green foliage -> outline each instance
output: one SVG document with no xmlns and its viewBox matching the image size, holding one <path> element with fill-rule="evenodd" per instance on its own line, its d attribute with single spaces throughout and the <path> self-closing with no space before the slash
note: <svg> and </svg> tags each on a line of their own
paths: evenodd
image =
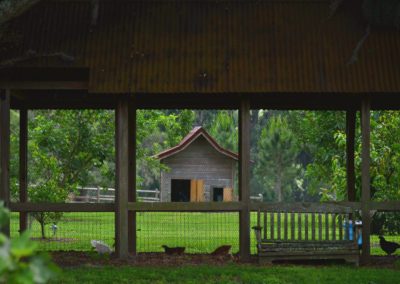
<svg viewBox="0 0 400 284">
<path fill-rule="evenodd" d="M 295 179 L 300 169 L 300 165 L 298 164 L 296 159 L 298 151 L 295 143 L 294 136 L 288 125 L 287 119 L 282 115 L 277 115 L 270 118 L 269 122 L 266 127 L 262 130 L 261 135 L 258 141 L 257 166 L 256 164 L 255 172 L 260 179 L 263 185 L 268 199 L 274 199 L 279 202 L 290 197 L 291 192 L 296 186 Z"/>
<path fill-rule="evenodd" d="M 212 123 L 206 128 L 211 136 L 216 139 L 216 140 L 221 146 L 234 152 L 238 152 L 238 116 L 237 111 L 229 111 L 223 110 L 217 112 L 215 118 Z"/>
<path fill-rule="evenodd" d="M 36 252 L 37 245 L 38 244 L 30 240 L 30 233 L 26 230 L 22 235 L 11 240 L 4 235 L 0 233 L 0 283 L 46 283 L 55 276 L 57 272 L 57 268 L 46 254 L 40 254 Z M 6 225 L 9 219 L 9 211 L 4 207 L 3 203 L 0 203 L 0 229 L 5 225 Z"/>
</svg>

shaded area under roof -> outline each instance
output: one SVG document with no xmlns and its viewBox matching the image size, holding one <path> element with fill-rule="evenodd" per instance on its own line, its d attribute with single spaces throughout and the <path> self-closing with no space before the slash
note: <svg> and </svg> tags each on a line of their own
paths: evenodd
<svg viewBox="0 0 400 284">
<path fill-rule="evenodd" d="M 89 67 L 89 93 L 229 93 L 322 92 L 400 92 L 400 33 L 396 30 L 373 32 L 366 41 L 355 64 L 346 65 L 354 49 L 365 32 L 365 26 L 348 11 L 342 11 L 328 21 L 329 1 L 141 1 L 100 1 L 99 12 L 96 25 L 91 25 L 92 8 L 90 1 L 44 1 L 11 23 L 10 27 L 17 40 L 17 44 L 0 52 L 0 62 L 13 58 L 23 58 L 17 61 L 17 66 L 54 67 Z M 73 61 L 53 56 L 62 53 Z M 30 58 L 27 54 L 35 54 Z"/>
</svg>

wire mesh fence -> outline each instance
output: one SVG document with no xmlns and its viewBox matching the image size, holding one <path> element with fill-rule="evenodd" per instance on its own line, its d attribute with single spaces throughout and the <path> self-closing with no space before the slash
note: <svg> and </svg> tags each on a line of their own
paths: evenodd
<svg viewBox="0 0 400 284">
<path fill-rule="evenodd" d="M 235 212 L 137 212 L 137 252 L 163 252 L 162 244 L 171 247 L 185 247 L 185 253 L 209 253 L 221 245 L 232 245 L 231 253 L 239 252 L 239 213 Z M 40 250 L 55 251 L 91 251 L 90 240 L 97 240 L 102 241 L 112 248 L 115 241 L 114 212 L 75 212 L 73 213 L 63 213 L 55 227 L 53 223 L 47 223 L 44 227 L 44 239 L 43 237 L 40 224 L 31 213 L 29 217 L 29 225 L 32 239 L 38 242 Z M 379 235 L 383 235 L 387 241 L 400 243 L 399 224 L 400 220 L 398 212 L 378 212 L 374 214 L 371 232 L 371 255 L 386 255 L 379 245 Z M 256 244 L 254 232 L 251 228 L 257 225 L 257 212 L 251 212 L 250 220 L 251 253 L 256 254 Z M 11 238 L 16 237 L 19 233 L 19 213 L 13 212 L 11 216 Z M 274 234 L 278 236 L 277 227 L 278 219 L 275 215 Z M 400 256 L 400 248 L 394 254 Z M 267 216 L 269 222 L 272 216 Z M 287 237 L 291 238 L 290 231 Z M 301 233 L 305 235 L 305 229 Z M 306 223 L 302 219 L 302 224 Z M 270 231 L 270 226 L 266 229 Z"/>
<path fill-rule="evenodd" d="M 371 255 L 387 255 L 387 253 L 381 248 L 379 236 L 383 236 L 386 241 L 398 243 L 400 246 L 400 212 L 378 212 L 380 211 L 374 213 L 372 217 L 371 232 L 371 236 L 370 240 L 371 244 Z M 400 256 L 400 248 L 392 254 Z"/>
<path fill-rule="evenodd" d="M 156 252 L 163 251 L 161 245 L 166 245 L 169 247 L 185 247 L 185 252 L 190 253 L 210 253 L 219 246 L 224 245 L 232 245 L 232 252 L 237 252 L 239 249 L 239 214 L 227 212 L 215 213 L 195 212 L 197 213 L 179 212 L 139 212 L 137 215 L 137 244 L 138 252 Z"/>
<path fill-rule="evenodd" d="M 40 250 L 53 251 L 69 251 L 73 250 L 82 251 L 87 251 L 91 250 L 91 240 L 100 240 L 113 248 L 115 235 L 114 224 L 114 213 L 104 212 L 89 213 L 85 212 L 75 212 L 73 213 L 62 213 L 56 223 L 46 222 L 43 227 L 43 232 L 40 222 L 37 220 L 42 217 L 30 213 L 28 217 L 28 221 L 31 237 L 33 240 L 37 241 Z M 12 213 L 10 226 L 11 232 L 11 237 L 17 236 L 19 230 L 19 213 Z"/>
</svg>

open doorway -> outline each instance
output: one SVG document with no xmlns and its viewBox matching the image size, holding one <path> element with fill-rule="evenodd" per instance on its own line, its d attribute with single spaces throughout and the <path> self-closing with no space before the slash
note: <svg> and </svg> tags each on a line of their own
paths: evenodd
<svg viewBox="0 0 400 284">
<path fill-rule="evenodd" d="M 172 179 L 171 182 L 171 202 L 190 202 L 190 190 L 191 182 L 190 180 L 178 179 Z"/>
<path fill-rule="evenodd" d="M 213 189 L 213 201 L 218 202 L 222 202 L 223 200 L 223 188 L 216 187 L 214 188 Z"/>
</svg>

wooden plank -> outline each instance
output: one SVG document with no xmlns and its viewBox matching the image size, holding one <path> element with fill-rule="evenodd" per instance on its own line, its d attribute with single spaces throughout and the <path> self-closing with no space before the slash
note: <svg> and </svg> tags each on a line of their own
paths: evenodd
<svg viewBox="0 0 400 284">
<path fill-rule="evenodd" d="M 275 236 L 274 232 L 275 234 L 274 230 L 275 220 L 275 212 L 270 212 L 270 237 L 273 241 L 275 239 L 274 234 Z"/>
<path fill-rule="evenodd" d="M 320 212 L 318 215 L 318 236 L 319 240 L 323 240 L 322 231 L 322 215 Z"/>
<path fill-rule="evenodd" d="M 190 185 L 190 201 L 193 202 L 197 202 L 197 180 L 193 179 L 192 178 Z"/>
<path fill-rule="evenodd" d="M 308 220 L 308 213 L 305 213 L 304 215 L 305 219 L 305 223 L 304 226 L 305 230 L 305 234 L 304 238 L 305 240 L 309 240 L 308 228 L 309 230 L 308 225 L 309 221 Z"/>
<path fill-rule="evenodd" d="M 325 216 L 325 240 L 329 240 L 330 239 L 329 236 L 329 216 L 331 215 L 326 213 Z"/>
<path fill-rule="evenodd" d="M 311 218 L 311 234 L 312 234 L 311 238 L 313 241 L 316 240 L 316 226 L 315 217 L 315 213 L 312 213 Z"/>
<path fill-rule="evenodd" d="M 343 240 L 343 216 L 344 215 L 340 214 L 338 216 L 339 236 L 339 240 Z"/>
<path fill-rule="evenodd" d="M 263 233 L 263 238 L 267 238 L 267 230 L 268 220 L 267 222 L 268 217 L 267 212 L 264 211 L 263 216 L 264 216 L 264 220 Z"/>
<path fill-rule="evenodd" d="M 15 90 L 87 90 L 90 84 L 86 81 L 20 81 L 16 82 L 12 81 L 2 81 L 0 84 L 0 88 L 7 88 Z"/>
<path fill-rule="evenodd" d="M 261 212 L 259 209 L 257 212 L 257 227 L 261 227 Z"/>
<path fill-rule="evenodd" d="M 332 214 L 332 240 L 336 240 L 336 214 Z"/>
<path fill-rule="evenodd" d="M 0 200 L 4 201 L 5 206 L 9 208 L 10 202 L 10 178 L 9 174 L 10 162 L 10 90 L 0 90 Z M 2 232 L 6 235 L 10 236 L 10 229 L 9 224 L 2 227 Z"/>
<path fill-rule="evenodd" d="M 288 214 L 286 211 L 284 214 L 284 239 L 287 240 L 288 240 Z"/>
<path fill-rule="evenodd" d="M 361 118 L 362 150 L 361 157 L 362 161 L 361 163 L 362 181 L 361 196 L 362 218 L 363 225 L 362 240 L 362 252 L 361 259 L 364 263 L 369 261 L 370 255 L 370 242 L 371 220 L 369 205 L 370 197 L 370 129 L 370 118 L 371 100 L 369 96 L 365 96 L 362 101 L 361 110 Z"/>
<path fill-rule="evenodd" d="M 291 216 L 291 240 L 295 240 L 296 239 L 295 236 L 295 215 L 292 211 Z"/>
<path fill-rule="evenodd" d="M 129 150 L 129 96 L 121 96 L 118 101 L 116 111 L 116 180 L 116 212 L 115 223 L 116 245 L 115 249 L 118 257 L 123 259 L 128 257 L 129 253 L 128 244 L 128 210 L 127 206 L 128 202 L 129 182 L 129 160 L 128 156 Z"/>
<path fill-rule="evenodd" d="M 298 240 L 302 240 L 302 215 L 301 213 L 297 213 L 297 217 L 298 221 L 297 223 L 298 235 Z"/>
<path fill-rule="evenodd" d="M 223 201 L 226 202 L 232 202 L 233 200 L 233 189 L 231 188 L 224 188 L 223 191 Z"/>
<path fill-rule="evenodd" d="M 375 201 L 372 201 L 368 202 L 369 206 L 368 206 L 370 210 L 389 211 L 400 211 L 400 201 L 379 201 L 381 202 Z"/>
<path fill-rule="evenodd" d="M 199 203 L 187 202 L 155 202 L 151 203 L 137 202 L 135 203 L 128 203 L 128 210 L 134 211 L 147 212 L 210 212 L 237 212 L 242 210 L 246 206 L 241 202 L 203 202 Z"/>
<path fill-rule="evenodd" d="M 356 117 L 356 110 L 347 110 L 346 113 L 346 162 L 347 184 L 347 197 L 348 201 L 354 202 L 356 198 L 355 179 L 355 139 Z"/>
<path fill-rule="evenodd" d="M 204 180 L 197 180 L 197 187 L 196 185 L 197 192 L 196 190 L 197 196 L 197 202 L 203 202 L 204 200 Z"/>
<path fill-rule="evenodd" d="M 128 181 L 128 202 L 136 202 L 136 109 L 132 97 L 129 101 L 128 110 L 128 174 L 129 172 Z M 136 211 L 128 211 L 128 250 L 131 255 L 136 255 L 137 251 L 136 246 L 136 234 L 137 230 L 136 221 Z"/>
<path fill-rule="evenodd" d="M 361 208 L 361 203 L 357 202 L 265 202 L 261 203 L 251 203 L 251 211 L 256 211 L 260 208 L 262 211 L 275 212 L 288 212 L 311 213 L 323 213 L 327 212 L 332 213 L 351 213 L 353 210 Z"/>
<path fill-rule="evenodd" d="M 109 203 L 99 203 L 101 204 L 93 203 L 31 203 L 11 203 L 10 206 L 11 211 L 16 212 L 115 212 L 115 204 Z"/>
<path fill-rule="evenodd" d="M 281 240 L 281 212 L 277 212 L 277 239 Z"/>
<path fill-rule="evenodd" d="M 28 160 L 27 161 L 28 145 L 28 118 L 27 113 L 28 113 L 27 109 L 20 109 L 20 120 L 19 127 L 20 125 L 19 142 L 19 202 L 23 203 L 28 201 L 27 182 L 27 178 L 28 170 L 27 166 Z M 20 212 L 19 217 L 19 229 L 20 233 L 24 232 L 28 227 L 28 214 L 25 212 Z"/>
<path fill-rule="evenodd" d="M 242 98 L 240 103 L 239 116 L 239 199 L 243 204 L 244 206 L 239 215 L 240 220 L 239 223 L 239 252 L 241 260 L 246 260 L 250 259 L 250 183 L 250 170 L 251 166 L 250 159 L 250 138 L 251 134 L 250 129 L 250 104 L 248 99 Z"/>
</svg>

